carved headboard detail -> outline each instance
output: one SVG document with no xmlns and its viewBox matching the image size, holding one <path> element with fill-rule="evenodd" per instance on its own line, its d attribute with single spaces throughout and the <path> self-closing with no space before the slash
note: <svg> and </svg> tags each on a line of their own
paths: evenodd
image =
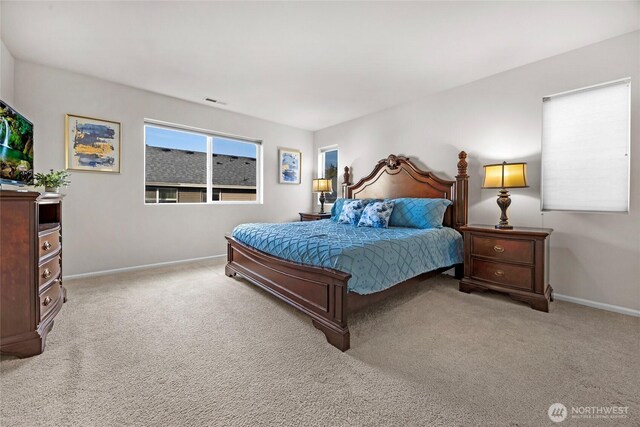
<svg viewBox="0 0 640 427">
<path fill-rule="evenodd" d="M 343 187 L 344 191 L 344 197 L 361 199 L 366 198 L 398 198 L 402 197 L 421 198 L 446 198 L 455 202 L 446 211 L 444 221 L 445 225 L 456 229 L 467 224 L 468 216 L 468 182 L 466 153 L 462 150 L 458 156 L 458 174 L 455 180 L 445 180 L 428 171 L 424 171 L 417 167 L 409 158 L 392 154 L 386 158 L 379 161 L 370 174 L 353 185 L 349 183 L 350 176 L 348 167 L 345 167 Z"/>
</svg>

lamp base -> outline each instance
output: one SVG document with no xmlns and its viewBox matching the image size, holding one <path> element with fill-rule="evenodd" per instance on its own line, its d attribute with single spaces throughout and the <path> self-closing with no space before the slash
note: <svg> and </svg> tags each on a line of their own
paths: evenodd
<svg viewBox="0 0 640 427">
<path fill-rule="evenodd" d="M 319 200 L 321 204 L 320 214 L 324 214 L 325 213 L 324 209 L 324 205 L 326 198 L 325 200 L 324 192 L 322 192 L 321 191 Z"/>
<path fill-rule="evenodd" d="M 508 224 L 504 225 L 498 224 L 494 226 L 496 227 L 494 228 L 499 229 L 512 229 L 515 228 L 511 225 Z"/>
<path fill-rule="evenodd" d="M 513 229 L 513 226 L 508 223 L 507 210 L 511 203 L 509 192 L 505 189 L 501 189 L 498 196 L 497 203 L 501 210 L 501 214 L 499 223 L 494 227 L 497 229 Z"/>
</svg>

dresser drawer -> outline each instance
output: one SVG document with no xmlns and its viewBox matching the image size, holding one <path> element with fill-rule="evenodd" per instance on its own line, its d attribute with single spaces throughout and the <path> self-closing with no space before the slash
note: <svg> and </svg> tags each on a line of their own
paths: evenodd
<svg viewBox="0 0 640 427">
<path fill-rule="evenodd" d="M 42 320 L 48 313 L 56 304 L 61 297 L 61 287 L 59 283 L 59 277 L 57 277 L 52 285 L 40 294 L 40 319 Z"/>
<path fill-rule="evenodd" d="M 523 240 L 487 237 L 476 235 L 472 235 L 471 244 L 471 251 L 472 255 L 477 255 L 494 259 L 501 260 L 528 263 L 533 264 L 534 260 L 534 242 L 530 240 Z"/>
<path fill-rule="evenodd" d="M 482 280 L 496 283 L 520 289 L 529 290 L 533 290 L 533 268 L 525 266 L 481 260 L 473 257 L 472 262 L 472 268 L 471 277 Z"/>
<path fill-rule="evenodd" d="M 61 270 L 60 261 L 60 256 L 58 255 L 46 262 L 39 266 L 39 287 L 41 288 L 45 286 L 50 282 L 55 279 L 59 276 Z"/>
<path fill-rule="evenodd" d="M 39 255 L 40 259 L 48 256 L 48 255 L 56 253 L 60 247 L 60 235 L 59 228 L 58 228 L 50 232 L 44 233 L 39 236 Z"/>
</svg>

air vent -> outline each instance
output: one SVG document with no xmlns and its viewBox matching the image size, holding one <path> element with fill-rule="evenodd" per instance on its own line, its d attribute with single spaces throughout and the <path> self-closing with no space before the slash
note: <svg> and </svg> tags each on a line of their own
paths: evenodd
<svg viewBox="0 0 640 427">
<path fill-rule="evenodd" d="M 221 105 L 227 105 L 227 102 L 221 100 L 213 99 L 208 97 L 203 99 L 205 100 L 205 101 L 216 104 Z"/>
</svg>

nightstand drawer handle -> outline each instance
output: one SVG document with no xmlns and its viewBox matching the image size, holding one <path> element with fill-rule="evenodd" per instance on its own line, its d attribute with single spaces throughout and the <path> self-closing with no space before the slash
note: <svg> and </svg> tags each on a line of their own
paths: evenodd
<svg viewBox="0 0 640 427">
<path fill-rule="evenodd" d="M 51 297 L 47 296 L 44 300 L 42 304 L 44 306 L 48 306 L 51 302 L 52 301 Z"/>
<path fill-rule="evenodd" d="M 505 271 L 500 270 L 496 270 L 494 273 L 494 275 L 499 277 L 503 277 L 505 273 L 503 272 Z"/>
<path fill-rule="evenodd" d="M 42 248 L 44 251 L 48 251 L 52 246 L 51 243 L 50 243 L 47 241 L 46 240 L 42 246 Z"/>
<path fill-rule="evenodd" d="M 51 271 L 47 268 L 46 267 L 43 273 L 42 272 L 42 276 L 44 279 L 48 279 L 52 275 Z"/>
<path fill-rule="evenodd" d="M 500 253 L 502 253 L 506 250 L 501 246 L 497 245 L 496 244 L 493 248 L 495 252 Z"/>
</svg>

